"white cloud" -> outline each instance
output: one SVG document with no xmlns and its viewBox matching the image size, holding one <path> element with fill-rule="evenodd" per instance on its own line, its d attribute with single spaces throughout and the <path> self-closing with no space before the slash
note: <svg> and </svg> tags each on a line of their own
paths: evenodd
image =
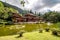
<svg viewBox="0 0 60 40">
<path fill-rule="evenodd" d="M 60 4 L 58 4 L 54 6 L 51 8 L 51 10 L 60 11 Z"/>
<path fill-rule="evenodd" d="M 25 4 L 25 8 L 31 9 L 34 10 L 38 10 L 38 9 L 43 7 L 44 3 L 43 5 L 42 0 L 28 0 L 29 4 Z"/>
<path fill-rule="evenodd" d="M 30 9 L 32 9 L 33 8 L 37 1 L 38 0 L 28 0 L 29 3 L 25 4 L 25 8 Z"/>
<path fill-rule="evenodd" d="M 59 11 L 58 4 L 59 3 L 60 5 L 60 0 L 35 0 L 37 1 L 33 0 L 31 1 L 29 0 L 27 1 L 30 1 L 28 5 L 25 6 L 25 8 L 34 10 L 35 11 L 45 11 L 43 10 L 47 11 L 45 10 L 50 9 L 53 11 L 54 10 Z M 57 8 L 58 8 L 58 9 L 57 10 Z"/>
<path fill-rule="evenodd" d="M 51 10 L 59 11 L 60 9 L 60 0 L 23 0 L 27 3 L 25 3 L 25 8 L 24 6 L 25 9 L 29 9 L 30 11 L 30 9 L 36 11 L 45 11 L 50 9 Z M 16 6 L 20 8 L 23 8 L 22 5 L 20 4 L 20 0 L 7 0 L 7 2 Z M 3 0 L 1 1 L 6 1 L 4 0 Z"/>
</svg>

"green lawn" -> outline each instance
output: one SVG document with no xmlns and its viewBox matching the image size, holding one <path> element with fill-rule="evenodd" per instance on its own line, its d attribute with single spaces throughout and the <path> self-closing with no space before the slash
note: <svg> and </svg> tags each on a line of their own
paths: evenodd
<svg viewBox="0 0 60 40">
<path fill-rule="evenodd" d="M 41 28 L 51 27 L 50 28 L 50 29 L 54 28 L 58 29 L 60 26 L 59 27 L 60 23 L 53 24 L 49 26 L 48 27 L 46 23 L 43 24 L 27 24 L 15 25 L 5 25 L 5 27 L 2 25 L 0 25 L 0 36 L 13 35 L 18 33 L 16 32 L 19 32 L 21 30 L 27 31 L 28 32 L 35 31 Z M 21 27 L 21 26 L 26 26 L 22 28 Z M 17 28 L 17 29 L 16 30 L 16 28 Z"/>
<path fill-rule="evenodd" d="M 49 32 L 45 32 L 45 30 L 43 33 L 39 33 L 37 30 L 41 28 L 43 28 L 43 29 L 47 27 L 51 27 L 50 28 L 50 29 L 54 28 L 59 29 L 60 25 L 59 27 L 60 23 L 53 24 L 49 26 L 46 25 L 48 24 L 45 23 L 43 24 L 27 24 L 15 25 L 5 25 L 5 27 L 2 27 L 2 25 L 0 25 L 0 40 L 60 40 L 60 37 L 58 37 L 51 34 L 53 33 Z M 20 29 L 21 30 L 28 31 L 22 35 L 24 36 L 20 38 L 15 38 L 19 35 L 16 35 L 18 31 L 19 33 Z M 21 26 L 26 26 L 22 28 L 21 27 Z M 16 28 L 17 26 L 17 30 Z M 18 28 L 18 26 L 19 26 L 19 27 Z"/>
<path fill-rule="evenodd" d="M 0 40 L 60 40 L 60 37 L 55 36 L 50 33 L 52 32 L 45 32 L 45 31 L 42 33 L 40 33 L 36 31 L 34 32 L 28 32 L 23 34 L 23 37 L 19 38 L 15 38 L 19 35 L 6 36 L 4 36 L 0 37 Z"/>
</svg>

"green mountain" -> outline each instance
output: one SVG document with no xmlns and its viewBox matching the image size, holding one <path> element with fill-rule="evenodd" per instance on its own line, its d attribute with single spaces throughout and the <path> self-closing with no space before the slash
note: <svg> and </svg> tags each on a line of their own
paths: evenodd
<svg viewBox="0 0 60 40">
<path fill-rule="evenodd" d="M 15 9 L 20 13 L 24 12 L 23 11 L 22 9 L 18 7 L 5 2 L 1 2 L 6 6 L 4 7 L 10 7 Z"/>
<path fill-rule="evenodd" d="M 13 16 L 10 14 L 14 13 L 18 13 L 18 10 L 15 9 L 18 8 L 14 6 L 6 3 L 0 1 L 0 23 L 6 23 L 10 22 L 8 23 L 12 22 L 11 16 Z"/>
</svg>

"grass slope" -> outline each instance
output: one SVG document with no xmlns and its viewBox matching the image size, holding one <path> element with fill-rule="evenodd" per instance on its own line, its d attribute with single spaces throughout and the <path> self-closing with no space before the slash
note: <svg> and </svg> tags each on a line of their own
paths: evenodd
<svg viewBox="0 0 60 40">
<path fill-rule="evenodd" d="M 60 40 L 60 37 L 54 36 L 50 33 L 52 32 L 45 32 L 41 33 L 35 32 L 27 32 L 29 33 L 25 33 L 24 32 L 23 37 L 19 38 L 15 38 L 19 35 L 7 36 L 0 37 L 0 40 Z"/>
</svg>

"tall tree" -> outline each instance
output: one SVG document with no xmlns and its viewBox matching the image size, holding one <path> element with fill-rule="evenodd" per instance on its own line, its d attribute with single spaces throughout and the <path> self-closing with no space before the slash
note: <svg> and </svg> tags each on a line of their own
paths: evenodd
<svg viewBox="0 0 60 40">
<path fill-rule="evenodd" d="M 24 7 L 25 2 L 26 1 L 22 0 L 21 3 L 23 6 Z"/>
<path fill-rule="evenodd" d="M 60 18 L 60 13 L 54 11 L 52 12 L 48 12 L 43 15 L 43 17 L 46 21 L 55 22 L 53 23 L 60 21 L 59 16 Z"/>
</svg>

